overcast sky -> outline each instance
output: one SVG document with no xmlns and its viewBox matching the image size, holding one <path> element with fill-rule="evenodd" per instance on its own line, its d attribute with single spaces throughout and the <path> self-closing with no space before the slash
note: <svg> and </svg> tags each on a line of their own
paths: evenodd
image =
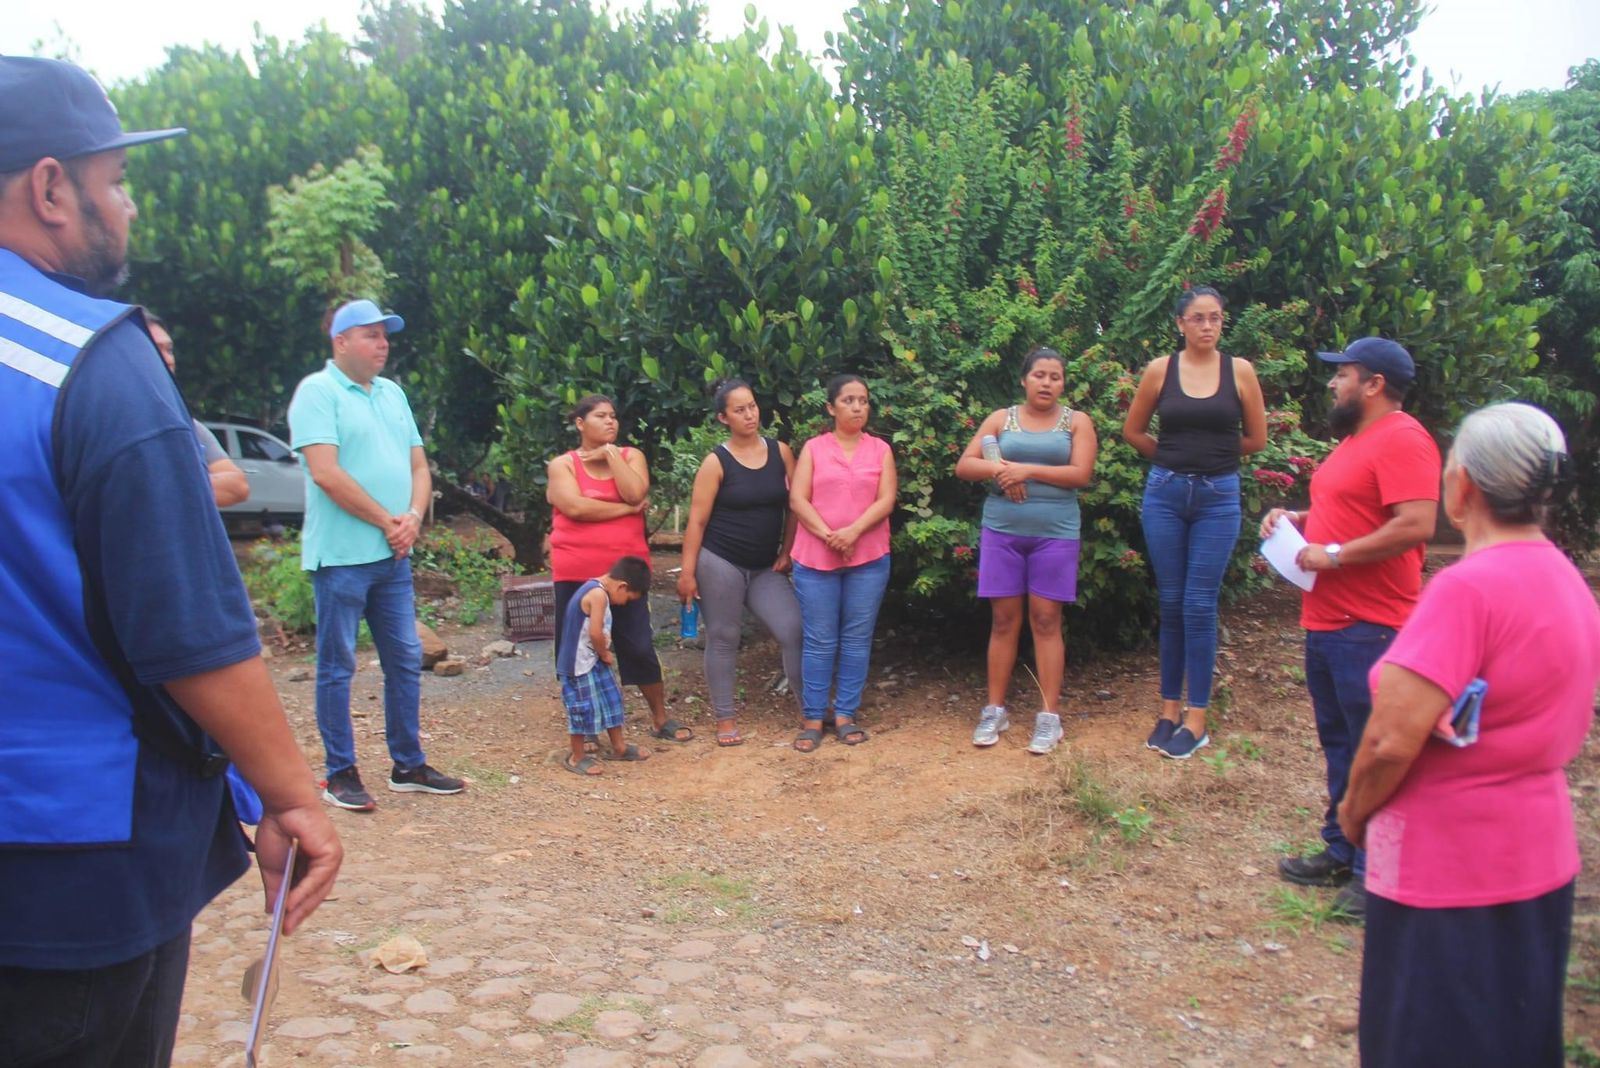
<svg viewBox="0 0 1600 1068">
<path fill-rule="evenodd" d="M 307 27 L 324 19 L 333 31 L 353 35 L 362 0 L 149 0 L 141 5 L 124 0 L 56 0 L 22 6 L 22 0 L 6 0 L 8 10 L 0 27 L 0 54 L 30 54 L 36 41 L 44 40 L 46 55 L 58 52 L 62 40 L 70 41 L 82 63 L 108 83 L 133 78 L 162 62 L 166 45 L 216 43 L 233 50 L 248 51 L 257 21 L 265 33 L 285 39 L 299 38 Z M 1600 1 L 1584 0 L 1433 0 L 1435 11 L 1426 17 L 1412 43 L 1418 56 L 1443 84 L 1466 92 L 1497 84 L 1505 92 L 1563 86 L 1568 68 L 1600 54 Z M 811 0 L 802 4 L 756 0 L 756 7 L 773 22 L 794 25 L 802 47 L 820 58 L 824 33 L 842 26 L 841 15 L 855 0 Z M 711 32 L 717 37 L 736 33 L 742 25 L 745 0 L 709 0 Z"/>
</svg>

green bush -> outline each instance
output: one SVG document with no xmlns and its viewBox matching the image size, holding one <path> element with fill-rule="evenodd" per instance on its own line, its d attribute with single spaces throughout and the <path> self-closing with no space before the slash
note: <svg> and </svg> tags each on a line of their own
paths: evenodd
<svg viewBox="0 0 1600 1068">
<path fill-rule="evenodd" d="M 413 568 L 440 572 L 448 576 L 457 586 L 460 603 L 455 621 L 471 626 L 492 613 L 499 595 L 502 576 L 517 573 L 521 570 L 515 562 L 496 555 L 494 538 L 487 531 L 477 530 L 465 539 L 446 526 L 437 525 L 426 530 L 414 549 L 412 559 Z"/>
<path fill-rule="evenodd" d="M 243 568 L 243 576 L 252 601 L 289 632 L 310 633 L 315 629 L 316 618 L 315 601 L 310 574 L 301 567 L 300 531 L 294 530 L 277 539 L 261 538 L 251 547 L 249 563 Z"/>
</svg>

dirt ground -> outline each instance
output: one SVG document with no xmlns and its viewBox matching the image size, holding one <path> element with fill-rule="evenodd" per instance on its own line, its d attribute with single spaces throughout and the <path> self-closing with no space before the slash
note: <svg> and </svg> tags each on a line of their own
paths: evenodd
<svg viewBox="0 0 1600 1068">
<path fill-rule="evenodd" d="M 461 678 L 425 678 L 423 723 L 430 762 L 473 781 L 467 794 L 441 797 L 386 792 L 380 674 L 365 654 L 354 698 L 358 750 L 377 813 L 335 813 L 349 855 L 334 896 L 287 945 L 268 1049 L 270 1064 L 627 1066 L 874 1065 L 1354 1065 L 1362 931 L 1326 921 L 1331 891 L 1292 891 L 1273 874 L 1277 856 L 1314 845 L 1323 805 L 1322 769 L 1301 676 L 1295 598 L 1280 591 L 1227 611 L 1213 748 L 1188 763 L 1162 760 L 1142 746 L 1156 705 L 1154 650 L 1071 665 L 1066 742 L 1049 758 L 1027 755 L 1028 715 L 988 751 L 968 741 L 982 693 L 981 640 L 961 656 L 928 647 L 902 627 L 880 626 L 863 723 L 873 736 L 858 748 L 828 740 L 814 755 L 793 752 L 794 707 L 770 688 L 780 675 L 772 643 L 750 630 L 740 665 L 742 748 L 716 747 L 697 650 L 679 648 L 670 598 L 654 603 L 672 714 L 697 730 L 687 745 L 648 741 L 643 703 L 631 695 L 629 733 L 654 756 L 586 781 L 561 770 L 565 725 L 547 643 L 522 643 L 517 656 L 469 666 Z M 265 943 L 259 881 L 247 875 L 198 919 L 177 1063 L 239 1065 L 249 1014 L 239 979 Z M 1589 871 L 1580 879 L 1568 1005 L 1568 1035 L 1600 1042 L 1600 757 L 1594 738 L 1571 774 Z M 278 647 L 272 666 L 306 757 L 321 770 L 308 649 Z M 430 963 L 398 976 L 374 965 L 373 950 L 400 934 L 419 940 Z M 455 653 L 475 658 L 499 627 L 440 628 Z M 1026 708 L 1027 676 L 1021 674 L 1012 705 Z"/>
</svg>

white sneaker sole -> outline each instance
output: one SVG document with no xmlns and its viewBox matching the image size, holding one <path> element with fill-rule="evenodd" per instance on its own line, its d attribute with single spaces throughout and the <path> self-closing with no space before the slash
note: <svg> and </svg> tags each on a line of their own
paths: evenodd
<svg viewBox="0 0 1600 1068">
<path fill-rule="evenodd" d="M 347 811 L 366 812 L 373 811 L 377 807 L 375 801 L 364 805 L 354 804 L 343 801 L 325 788 L 322 795 L 323 801 L 333 806 Z"/>
<path fill-rule="evenodd" d="M 441 795 L 452 795 L 464 792 L 465 786 L 448 789 L 432 787 L 423 784 L 403 783 L 397 783 L 392 780 L 388 782 L 389 791 L 398 792 L 420 792 Z"/>
<path fill-rule="evenodd" d="M 973 739 L 973 746 L 983 748 L 991 747 L 998 743 L 1000 734 L 1008 730 L 1010 725 L 1008 720 L 1006 720 L 996 727 L 995 736 L 982 740 L 975 735 Z"/>
<path fill-rule="evenodd" d="M 1209 733 L 1200 738 L 1188 752 L 1181 754 L 1175 754 L 1163 748 L 1157 748 L 1158 753 L 1170 759 L 1181 760 L 1190 759 L 1195 753 L 1209 745 Z"/>
<path fill-rule="evenodd" d="M 1064 733 L 1057 736 L 1046 745 L 1041 746 L 1038 742 L 1031 742 L 1027 750 L 1030 754 L 1039 755 L 1046 755 L 1054 750 L 1059 744 L 1064 736 Z"/>
</svg>

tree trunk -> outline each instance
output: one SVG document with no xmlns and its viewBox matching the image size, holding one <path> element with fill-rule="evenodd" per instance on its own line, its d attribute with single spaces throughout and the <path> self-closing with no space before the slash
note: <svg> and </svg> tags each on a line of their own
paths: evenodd
<svg viewBox="0 0 1600 1068">
<path fill-rule="evenodd" d="M 528 574 L 543 570 L 545 564 L 543 546 L 547 517 L 543 511 L 524 513 L 521 519 L 510 513 L 502 511 L 451 482 L 435 468 L 433 475 L 434 488 L 453 508 L 471 513 L 504 536 L 511 544 L 517 562 Z"/>
</svg>

